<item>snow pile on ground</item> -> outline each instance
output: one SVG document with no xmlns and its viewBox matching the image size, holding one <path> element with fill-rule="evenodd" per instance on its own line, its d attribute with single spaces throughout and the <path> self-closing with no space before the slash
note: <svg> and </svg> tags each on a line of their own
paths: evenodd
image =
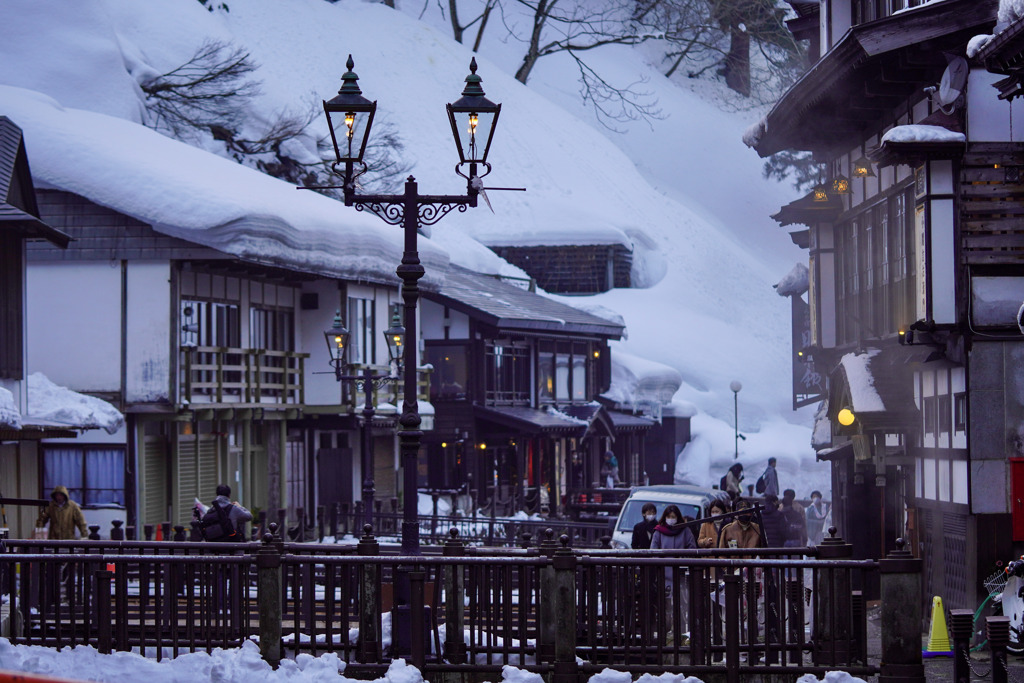
<svg viewBox="0 0 1024 683">
<path fill-rule="evenodd" d="M 44 419 L 74 427 L 91 428 L 102 428 L 110 434 L 117 432 L 124 425 L 124 416 L 109 403 L 100 399 L 75 392 L 52 382 L 44 374 L 37 372 L 28 376 L 28 413 L 31 417 Z"/>
<path fill-rule="evenodd" d="M 133 653 L 121 652 L 104 655 L 91 646 L 66 647 L 59 650 L 36 646 L 13 645 L 5 638 L 0 638 L 0 669 L 66 678 L 70 681 L 94 681 L 102 683 L 135 683 L 141 679 L 149 683 L 211 682 L 222 683 L 360 683 L 343 675 L 346 665 L 332 652 L 319 657 L 301 653 L 293 660 L 283 660 L 276 671 L 260 658 L 258 645 L 248 640 L 241 648 L 226 650 L 218 648 L 211 653 L 196 652 L 157 662 Z M 418 669 L 399 659 L 392 663 L 384 677 L 376 679 L 376 683 L 423 683 L 424 679 Z M 505 665 L 501 675 L 501 683 L 542 683 L 540 675 Z M 636 683 L 701 683 L 701 679 L 678 674 L 664 673 L 659 675 L 643 674 Z M 796 683 L 854 683 L 863 680 L 842 672 L 830 672 L 821 680 L 809 674 L 799 678 Z M 632 677 L 628 673 L 606 669 L 588 679 L 592 683 L 631 683 Z"/>
<path fill-rule="evenodd" d="M 16 429 L 21 429 L 21 415 L 15 402 L 13 393 L 5 388 L 0 387 L 0 427 L 6 427 Z"/>
</svg>

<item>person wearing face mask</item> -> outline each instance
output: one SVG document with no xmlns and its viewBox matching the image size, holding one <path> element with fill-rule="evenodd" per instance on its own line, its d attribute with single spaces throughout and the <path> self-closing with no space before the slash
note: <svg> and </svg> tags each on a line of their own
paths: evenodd
<svg viewBox="0 0 1024 683">
<path fill-rule="evenodd" d="M 752 517 L 750 513 L 738 515 L 734 521 L 724 526 L 720 534 L 718 548 L 757 548 L 761 546 L 761 537 L 759 525 L 752 521 Z M 750 509 L 750 504 L 745 500 L 739 500 L 736 505 L 737 511 Z"/>
<path fill-rule="evenodd" d="M 651 549 L 673 550 L 696 549 L 696 541 L 689 527 L 683 524 L 684 517 L 677 505 L 669 505 L 665 509 L 652 537 Z M 680 584 L 678 592 L 674 589 L 675 566 L 666 566 L 665 571 L 666 615 L 675 615 L 672 607 L 675 602 L 674 598 L 678 594 L 678 609 L 681 632 L 688 633 L 688 616 L 689 594 L 684 571 L 679 572 Z M 669 631 L 674 630 L 671 616 L 669 616 Z"/>
<path fill-rule="evenodd" d="M 700 528 L 697 540 L 697 544 L 699 548 L 717 548 L 721 529 L 724 525 L 721 516 L 729 511 L 725 502 L 720 500 L 715 500 L 710 505 L 708 510 L 710 519 L 704 522 Z"/>
<path fill-rule="evenodd" d="M 657 522 L 656 507 L 653 503 L 645 503 L 642 507 L 643 520 L 635 525 L 632 533 L 631 548 L 635 550 L 643 550 L 650 549 Z"/>
<path fill-rule="evenodd" d="M 816 546 L 822 542 L 824 530 L 824 524 L 828 511 L 827 507 L 822 501 L 822 494 L 816 490 L 811 493 L 811 503 L 806 510 L 806 520 L 808 544 Z"/>
</svg>

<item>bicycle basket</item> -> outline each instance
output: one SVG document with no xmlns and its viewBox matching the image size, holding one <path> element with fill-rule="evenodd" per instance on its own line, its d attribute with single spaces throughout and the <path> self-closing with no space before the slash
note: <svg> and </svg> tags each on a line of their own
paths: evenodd
<svg viewBox="0 0 1024 683">
<path fill-rule="evenodd" d="M 1007 582 L 1009 575 L 1006 571 L 1002 570 L 996 572 L 984 580 L 984 585 L 991 597 L 1001 594 Z"/>
</svg>

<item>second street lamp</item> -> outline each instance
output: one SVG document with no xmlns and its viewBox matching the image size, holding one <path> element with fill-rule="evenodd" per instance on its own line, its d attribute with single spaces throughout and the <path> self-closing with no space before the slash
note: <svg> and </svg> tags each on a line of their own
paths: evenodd
<svg viewBox="0 0 1024 683">
<path fill-rule="evenodd" d="M 361 465 L 363 476 L 362 494 L 363 522 L 372 526 L 375 491 L 374 476 L 374 466 L 371 446 L 372 432 L 372 424 L 375 413 L 373 402 L 373 390 L 393 381 L 397 381 L 401 373 L 402 358 L 401 351 L 404 345 L 405 329 L 399 325 L 397 313 L 391 327 L 384 332 L 389 356 L 389 373 L 385 375 L 374 375 L 368 358 L 361 375 L 345 375 L 348 366 L 346 357 L 350 332 L 343 326 L 340 310 L 336 314 L 332 326 L 324 332 L 330 355 L 330 362 L 334 369 L 336 380 L 340 382 L 362 383 L 364 395 L 363 419 L 361 439 Z"/>
</svg>

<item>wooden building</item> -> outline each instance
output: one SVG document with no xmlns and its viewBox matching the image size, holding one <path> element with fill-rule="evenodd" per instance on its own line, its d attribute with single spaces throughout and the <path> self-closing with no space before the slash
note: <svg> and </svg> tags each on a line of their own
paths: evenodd
<svg viewBox="0 0 1024 683">
<path fill-rule="evenodd" d="M 933 4 L 900 0 L 824 0 L 818 11 L 822 56 L 744 138 L 763 157 L 785 150 L 812 152 L 825 169 L 820 187 L 775 215 L 781 224 L 804 226 L 792 234 L 794 242 L 808 249 L 810 340 L 802 351 L 828 379 L 826 421 L 815 433 L 832 435 L 820 446 L 819 457 L 831 461 L 835 524 L 860 557 L 880 558 L 898 537 L 910 538 L 913 551 L 925 559 L 925 596 L 941 595 L 948 607 L 975 607 L 985 577 L 1020 550 L 1012 544 L 1011 521 L 1024 511 L 1013 508 L 1015 459 L 1023 456 L 1024 400 L 1020 370 L 1024 344 L 1014 318 L 1024 296 L 1024 233 L 1019 229 L 1021 151 L 1010 110 L 991 87 L 997 78 L 966 53 L 973 36 L 990 33 L 996 21 L 997 0 L 950 0 Z"/>
<path fill-rule="evenodd" d="M 608 340 L 620 338 L 624 327 L 492 277 L 452 266 L 439 292 L 426 294 L 423 306 L 424 359 L 433 369 L 430 399 L 436 410 L 435 432 L 427 436 L 422 484 L 434 489 L 456 489 L 463 486 L 479 507 L 494 505 L 501 514 L 521 510 L 559 515 L 571 512 L 582 495 L 601 487 L 601 464 L 607 450 L 617 453 L 619 481 L 640 484 L 644 467 L 644 435 L 654 422 L 641 417 L 614 415 L 595 399 L 609 387 L 611 378 Z"/>
</svg>

